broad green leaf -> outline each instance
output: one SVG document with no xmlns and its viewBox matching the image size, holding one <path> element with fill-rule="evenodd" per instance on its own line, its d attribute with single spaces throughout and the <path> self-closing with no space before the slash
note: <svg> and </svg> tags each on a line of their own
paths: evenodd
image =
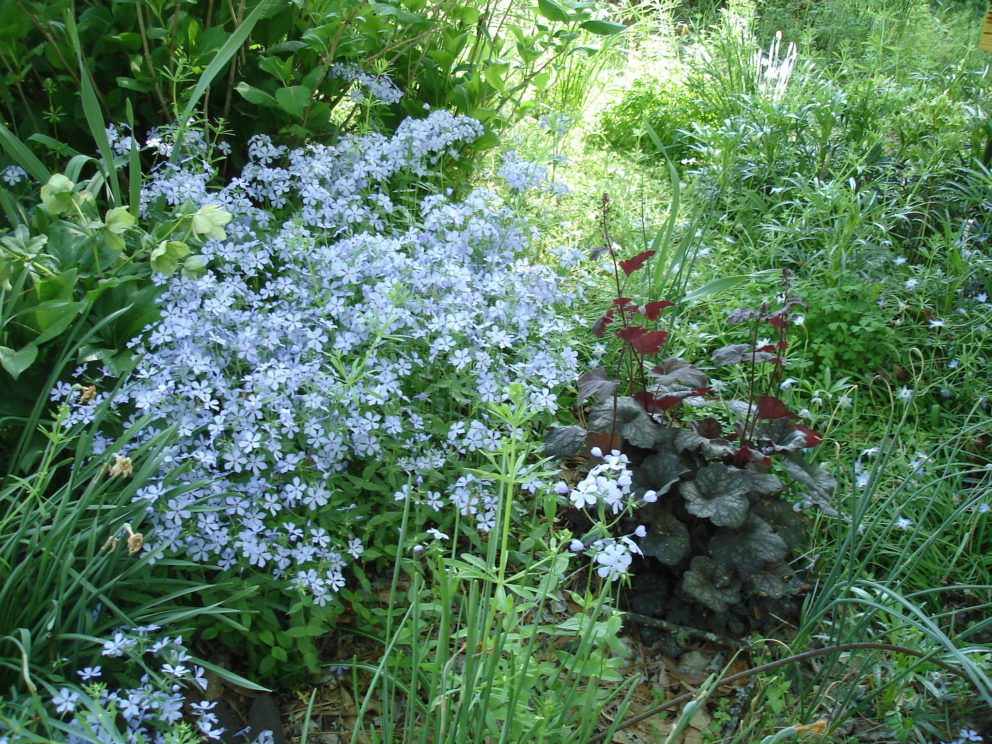
<svg viewBox="0 0 992 744">
<path fill-rule="evenodd" d="M 650 527 L 646 536 L 639 541 L 639 546 L 644 554 L 655 558 L 665 565 L 674 566 L 681 562 L 689 550 L 690 544 L 690 539 L 688 531 L 684 524 L 669 512 L 662 512 L 656 516 L 652 516 L 649 520 Z"/>
<path fill-rule="evenodd" d="M 4 346 L 0 346 L 0 365 L 15 380 L 27 369 L 31 366 L 37 357 L 38 353 L 38 349 L 36 345 L 32 343 L 17 351 Z"/>
<path fill-rule="evenodd" d="M 570 18 L 568 11 L 565 6 L 555 0 L 538 0 L 538 11 L 540 15 L 547 19 L 552 21 L 568 23 Z"/>
<path fill-rule="evenodd" d="M 302 118 L 307 106 L 310 102 L 311 96 L 309 89 L 303 86 L 295 85 L 278 89 L 275 94 L 275 99 L 280 107 L 289 114 L 297 118 Z"/>
<path fill-rule="evenodd" d="M 552 427 L 545 436 L 544 449 L 544 455 L 561 458 L 575 455 L 581 450 L 586 438 L 587 433 L 585 429 L 574 425 Z"/>
<path fill-rule="evenodd" d="M 624 31 L 626 27 L 622 24 L 603 20 L 590 20 L 580 24 L 580 27 L 585 30 L 598 35 L 615 35 Z"/>
<path fill-rule="evenodd" d="M 88 304 L 84 301 L 76 302 L 62 302 L 46 303 L 37 307 L 46 309 L 46 323 L 43 327 L 39 322 L 41 333 L 33 342 L 40 345 L 60 335 L 83 311 Z"/>
<path fill-rule="evenodd" d="M 278 105 L 276 99 L 270 94 L 243 81 L 235 85 L 235 90 L 246 100 L 250 103 L 257 105 L 275 108 Z"/>
</svg>

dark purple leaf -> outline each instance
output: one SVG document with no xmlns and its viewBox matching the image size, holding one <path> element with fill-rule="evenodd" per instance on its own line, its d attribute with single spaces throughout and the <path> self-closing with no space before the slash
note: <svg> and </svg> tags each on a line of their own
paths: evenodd
<svg viewBox="0 0 992 744">
<path fill-rule="evenodd" d="M 726 320 L 727 324 L 736 324 L 753 320 L 759 317 L 759 312 L 748 308 L 737 308 L 729 314 Z"/>
<path fill-rule="evenodd" d="M 618 381 L 609 379 L 606 374 L 605 370 L 601 367 L 597 367 L 587 372 L 578 379 L 578 396 L 580 401 L 594 396 L 597 400 L 602 400 L 608 398 L 613 395 L 618 385 Z"/>
<path fill-rule="evenodd" d="M 674 306 L 675 303 L 665 300 L 660 301 L 650 302 L 639 307 L 639 311 L 647 320 L 654 320 L 658 318 L 661 311 L 668 307 Z"/>
</svg>

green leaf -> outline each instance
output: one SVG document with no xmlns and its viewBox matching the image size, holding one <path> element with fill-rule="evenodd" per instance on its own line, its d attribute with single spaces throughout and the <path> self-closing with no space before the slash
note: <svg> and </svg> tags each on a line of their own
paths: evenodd
<svg viewBox="0 0 992 744">
<path fill-rule="evenodd" d="M 190 120 L 201 98 L 216 76 L 224 69 L 248 38 L 258 21 L 273 9 L 274 0 L 261 0 L 235 31 L 230 36 L 201 75 L 199 80 L 193 90 L 179 119 L 180 128 L 170 160 L 174 164 L 184 149 L 181 147 L 182 133 Z"/>
<path fill-rule="evenodd" d="M 568 23 L 570 19 L 567 9 L 560 3 L 555 0 L 538 0 L 538 11 L 540 15 L 549 20 L 554 21 Z"/>
<path fill-rule="evenodd" d="M 46 320 L 44 325 L 39 323 L 41 333 L 33 342 L 37 344 L 42 344 L 60 335 L 86 307 L 87 303 L 83 301 L 75 302 L 57 301 L 37 306 L 35 310 L 43 310 L 47 311 L 44 316 Z"/>
<path fill-rule="evenodd" d="M 608 21 L 598 20 L 590 20 L 580 24 L 580 28 L 598 35 L 615 35 L 624 31 L 626 27 L 622 24 Z"/>
<path fill-rule="evenodd" d="M 283 633 L 284 637 L 297 638 L 312 637 L 321 635 L 328 631 L 327 629 L 316 625 L 308 625 L 304 626 L 292 626 Z"/>
<path fill-rule="evenodd" d="M 15 380 L 27 369 L 33 364 L 37 357 L 38 353 L 38 349 L 34 342 L 17 351 L 4 346 L 0 346 L 0 366 Z"/>
<path fill-rule="evenodd" d="M 305 111 L 311 99 L 311 95 L 309 89 L 303 86 L 295 85 L 278 89 L 275 94 L 275 100 L 282 109 L 291 115 L 297 118 L 302 118 Z"/>
<path fill-rule="evenodd" d="M 422 25 L 427 26 L 432 25 L 431 20 L 424 16 L 409 12 L 402 8 L 373 0 L 368 4 L 378 15 L 396 18 L 398 23 L 405 25 Z"/>
<path fill-rule="evenodd" d="M 24 143 L 19 140 L 15 135 L 0 122 L 0 144 L 9 157 L 40 183 L 46 183 L 52 174 Z"/>
<path fill-rule="evenodd" d="M 234 89 L 246 100 L 250 103 L 257 105 L 275 108 L 278 105 L 275 97 L 265 91 L 250 85 L 242 80 Z"/>
</svg>

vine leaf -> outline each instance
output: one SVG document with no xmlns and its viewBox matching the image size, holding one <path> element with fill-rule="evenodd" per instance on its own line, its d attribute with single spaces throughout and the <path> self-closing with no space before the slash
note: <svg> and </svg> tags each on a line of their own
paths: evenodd
<svg viewBox="0 0 992 744">
<path fill-rule="evenodd" d="M 724 527 L 740 527 L 747 517 L 750 505 L 747 495 L 750 486 L 744 471 L 718 463 L 712 463 L 699 470 L 694 481 L 681 483 L 680 492 L 686 501 L 685 508 L 693 515 L 708 519 L 716 525 Z"/>
</svg>

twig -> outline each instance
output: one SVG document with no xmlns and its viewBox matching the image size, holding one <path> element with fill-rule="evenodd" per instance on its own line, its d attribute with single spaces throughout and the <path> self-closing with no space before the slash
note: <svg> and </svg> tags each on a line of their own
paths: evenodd
<svg viewBox="0 0 992 744">
<path fill-rule="evenodd" d="M 631 612 L 622 613 L 623 619 L 639 624 L 659 629 L 671 634 L 681 634 L 689 637 L 723 646 L 737 650 L 745 650 L 749 648 L 748 644 L 714 633 L 676 624 L 660 619 Z"/>
<path fill-rule="evenodd" d="M 752 693 L 757 682 L 756 677 L 751 677 L 744 685 L 737 690 L 734 701 L 729 711 L 729 717 L 723 728 L 722 737 L 725 741 L 731 739 L 738 727 L 742 716 L 749 706 Z"/>
<path fill-rule="evenodd" d="M 971 682 L 970 678 L 961 670 L 945 662 L 930 657 L 929 653 L 899 645 L 877 642 L 854 642 L 810 650 L 718 679 L 713 686 L 725 685 L 793 663 L 820 656 L 858 650 L 884 650 L 922 658 L 952 674 Z M 696 693 L 687 693 L 652 708 L 628 719 L 612 729 L 613 732 L 629 727 L 669 709 L 691 701 Z M 597 744 L 605 739 L 606 734 L 602 733 L 588 739 L 585 744 Z"/>
</svg>

